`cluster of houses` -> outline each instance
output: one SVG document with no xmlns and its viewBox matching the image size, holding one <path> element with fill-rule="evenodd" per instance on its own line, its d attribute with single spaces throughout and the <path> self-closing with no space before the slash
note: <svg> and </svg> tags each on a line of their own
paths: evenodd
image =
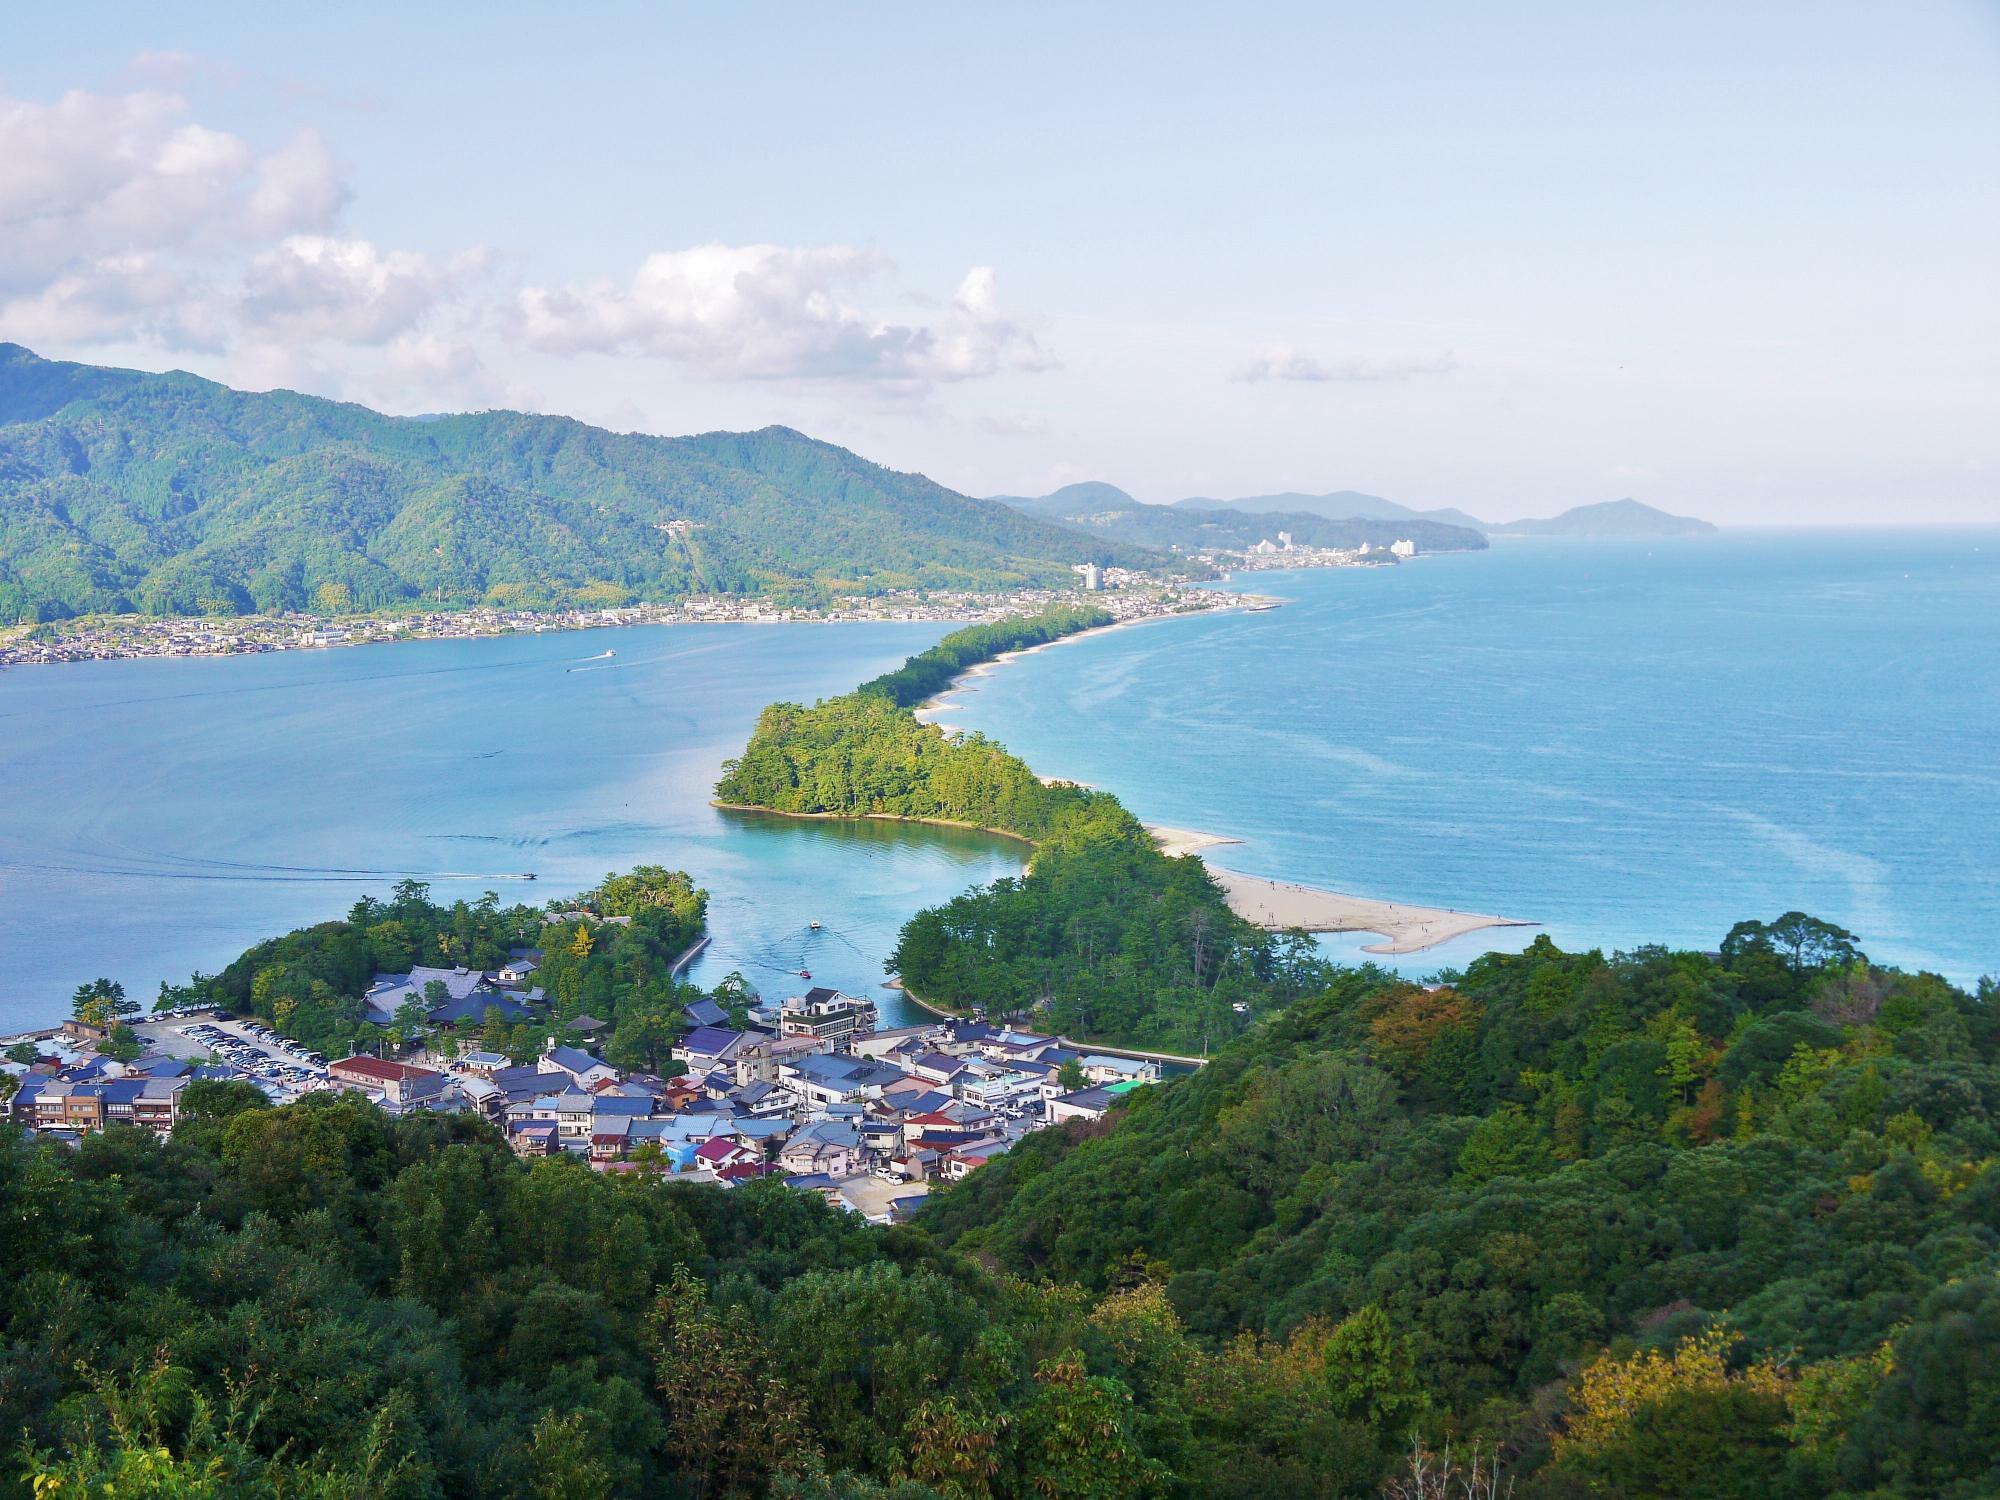
<svg viewBox="0 0 2000 1500">
<path fill-rule="evenodd" d="M 774 1176 L 880 1222 L 905 1214 L 937 1182 L 961 1179 L 1035 1127 L 1103 1114 L 1119 1095 L 1158 1077 L 1156 1063 L 1074 1051 L 1052 1037 L 960 1020 L 878 1031 L 873 1004 L 818 987 L 739 1028 L 716 1002 L 701 999 L 685 1008 L 686 1031 L 672 1052 L 685 1071 L 673 1077 L 621 1072 L 591 1050 L 550 1044 L 534 1062 L 518 1065 L 498 1054 L 473 1051 L 438 1069 L 368 1057 L 343 1058 L 327 1067 L 333 1086 L 364 1090 L 388 1110 L 469 1109 L 495 1122 L 522 1157 L 575 1154 L 605 1172 L 646 1170 L 727 1187 Z"/>
<path fill-rule="evenodd" d="M 125 1062 L 94 1055 L 45 1054 L 20 1070 L 18 1089 L 0 1107 L 0 1115 L 54 1136 L 72 1141 L 116 1123 L 143 1126 L 165 1136 L 178 1123 L 180 1099 L 187 1085 L 198 1078 L 240 1077 L 238 1069 L 228 1064 L 193 1065 L 159 1052 Z"/>
<path fill-rule="evenodd" d="M 405 974 L 379 974 L 363 997 L 363 1018 L 385 1028 L 395 1023 L 406 1007 L 413 1003 L 422 1010 L 423 1025 L 429 1030 L 479 1029 L 491 1014 L 511 1024 L 542 1016 L 548 1007 L 545 992 L 533 982 L 543 954 L 538 948 L 517 948 L 498 969 L 486 971 L 457 967 L 416 966 Z M 581 917 L 599 925 L 619 925 L 628 918 L 603 918 L 581 911 L 559 915 L 554 920 Z M 603 1024 L 582 1018 L 590 1029 Z"/>
<path fill-rule="evenodd" d="M 549 1044 L 531 1064 L 477 1050 L 428 1066 L 358 1054 L 326 1064 L 324 1087 L 361 1092 L 389 1113 L 423 1110 L 475 1112 L 495 1123 L 524 1158 L 570 1153 L 605 1171 L 651 1171 L 726 1187 L 774 1176 L 881 1223 L 908 1213 L 935 1182 L 961 1179 L 1038 1126 L 1101 1116 L 1120 1095 L 1158 1078 L 1156 1062 L 1074 1050 L 1057 1038 L 961 1019 L 878 1031 L 872 1003 L 817 987 L 738 1027 L 714 1000 L 698 1000 L 684 1009 L 686 1031 L 672 1051 L 684 1072 L 671 1077 L 621 1072 L 589 1048 Z M 151 1056 L 123 1065 L 96 1057 L 61 1068 L 33 1068 L 12 1102 L 14 1115 L 41 1130 L 78 1135 L 120 1122 L 172 1130 L 181 1092 L 193 1078 L 235 1076 L 230 1067 Z M 494 1003 L 521 1005 L 528 1015 L 532 958 L 520 954 L 512 967 L 493 975 L 438 969 L 381 977 L 370 993 L 370 1012 L 392 1015 L 414 997 L 445 1025 L 473 1020 Z"/>
</svg>

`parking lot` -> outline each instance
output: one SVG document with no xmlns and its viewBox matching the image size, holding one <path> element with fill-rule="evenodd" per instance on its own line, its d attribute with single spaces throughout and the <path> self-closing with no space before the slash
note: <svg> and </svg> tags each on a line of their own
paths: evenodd
<svg viewBox="0 0 2000 1500">
<path fill-rule="evenodd" d="M 303 1092 L 326 1084 L 325 1057 L 251 1019 L 220 1020 L 211 1016 L 151 1022 L 141 1027 L 151 1043 L 169 1054 L 188 1059 L 216 1059 L 231 1064 L 259 1081 L 289 1093 Z"/>
</svg>

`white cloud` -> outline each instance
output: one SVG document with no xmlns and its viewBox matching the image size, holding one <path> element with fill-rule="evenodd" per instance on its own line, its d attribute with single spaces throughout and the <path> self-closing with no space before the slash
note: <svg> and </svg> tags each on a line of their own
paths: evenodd
<svg viewBox="0 0 2000 1500">
<path fill-rule="evenodd" d="M 255 234 L 282 234 L 302 228 L 333 225 L 352 194 L 338 172 L 330 146 L 316 130 L 302 129 L 284 146 L 260 160 L 257 180 L 245 209 L 245 227 Z"/>
<path fill-rule="evenodd" d="M 381 386 L 384 403 L 399 409 L 466 409 L 500 407 L 538 411 L 543 404 L 539 391 L 496 374 L 469 341 L 434 332 L 413 332 L 400 335 L 385 346 L 385 378 Z"/>
<path fill-rule="evenodd" d="M 992 375 L 1003 369 L 1042 369 L 1052 363 L 1026 328 L 998 311 L 992 268 L 977 267 L 966 274 L 949 309 L 933 320 L 902 320 L 858 306 L 863 291 L 892 268 L 880 254 L 842 246 L 711 245 L 651 254 L 625 286 L 605 282 L 555 289 L 530 286 L 518 296 L 518 330 L 530 345 L 549 352 L 618 352 L 667 358 L 704 377 L 737 380 L 871 381 L 906 390 Z"/>
<path fill-rule="evenodd" d="M 0 96 L 0 292 L 33 290 L 113 256 L 212 250 L 278 234 L 314 231 L 331 223 L 347 194 L 324 143 L 309 132 L 262 156 L 243 138 L 189 121 L 185 101 L 172 94 L 143 90 L 118 96 L 72 91 L 50 105 Z"/>
<path fill-rule="evenodd" d="M 215 349 L 221 336 L 206 299 L 196 293 L 183 271 L 146 252 L 108 256 L 62 272 L 35 291 L 0 306 L 0 330 L 9 338 L 33 345 L 123 340 L 138 337 L 179 347 Z"/>
<path fill-rule="evenodd" d="M 288 337 L 376 346 L 416 328 L 444 301 L 454 296 L 467 277 L 479 273 L 485 258 L 476 252 L 441 263 L 417 252 L 383 251 L 367 240 L 295 235 L 253 258 L 245 274 L 240 306 L 244 322 L 255 330 Z"/>
<path fill-rule="evenodd" d="M 206 76 L 201 57 L 147 53 L 132 63 L 130 92 L 71 92 L 50 103 L 0 96 L 0 336 L 74 358 L 143 345 L 215 356 L 206 366 L 226 381 L 290 383 L 331 394 L 392 397 L 403 410 L 454 402 L 533 404 L 533 392 L 495 377 L 484 355 L 505 335 L 546 353 L 616 352 L 671 360 L 697 379 L 842 384 L 899 400 L 947 384 L 1051 365 L 1031 331 L 1000 308 L 991 267 L 973 267 L 941 308 L 895 285 L 887 256 L 845 246 L 708 245 L 651 254 L 630 278 L 513 291 L 493 284 L 487 253 L 434 254 L 396 248 L 342 231 L 350 193 L 328 141 L 309 128 L 270 146 L 192 118 L 187 100 L 158 83 Z"/>
<path fill-rule="evenodd" d="M 418 403 L 517 394 L 489 375 L 463 338 L 443 338 L 433 326 L 443 313 L 464 304 L 487 268 L 482 251 L 439 258 L 333 233 L 350 195 L 326 140 L 306 129 L 270 151 L 189 118 L 187 103 L 174 94 L 143 89 L 124 94 L 69 93 L 50 105 L 0 96 L 0 335 L 60 353 L 137 343 L 222 356 L 224 378 L 343 392 L 359 384 L 400 391 L 429 376 L 440 393 Z M 186 69 L 192 61 L 175 55 L 138 59 L 134 71 L 163 77 Z M 382 351 L 359 377 L 347 355 L 357 350 Z"/>
<path fill-rule="evenodd" d="M 1319 383 L 1364 383 L 1400 380 L 1428 374 L 1448 373 L 1457 367 L 1457 361 L 1451 354 L 1417 357 L 1354 356 L 1326 363 L 1290 344 L 1267 345 L 1233 375 L 1235 380 L 1252 383 L 1271 381 Z"/>
</svg>

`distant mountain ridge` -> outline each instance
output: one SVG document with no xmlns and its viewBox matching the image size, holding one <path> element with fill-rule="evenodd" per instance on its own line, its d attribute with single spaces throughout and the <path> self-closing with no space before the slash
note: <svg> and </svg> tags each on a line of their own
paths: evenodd
<svg viewBox="0 0 2000 1500">
<path fill-rule="evenodd" d="M 1414 509 L 1382 497 L 1355 491 L 1337 491 L 1319 495 L 1290 492 L 1222 500 L 1194 496 L 1174 502 L 1175 507 L 1260 513 L 1308 513 L 1332 519 L 1363 518 L 1391 520 L 1426 520 L 1478 530 L 1488 529 L 1485 523 L 1458 508 Z"/>
<path fill-rule="evenodd" d="M 1268 538 L 1281 528 L 1306 541 L 1307 518 L 1335 522 L 1376 521 L 1405 523 L 1402 535 L 1437 550 L 1412 528 L 1427 524 L 1473 531 L 1485 536 L 1560 536 L 1597 539 L 1637 539 L 1708 534 L 1718 529 L 1706 520 L 1674 515 L 1630 498 L 1578 506 L 1551 518 L 1492 524 L 1455 507 L 1420 510 L 1369 493 L 1347 490 L 1318 494 L 1289 492 L 1225 499 L 1189 497 L 1164 505 L 1146 504 L 1110 483 L 1091 481 L 1072 484 L 1040 497 L 994 497 L 1029 515 L 1080 524 L 1093 517 L 1089 530 L 1133 540 L 1153 536 L 1152 545 L 1169 545 L 1158 538 L 1174 534 L 1171 524 L 1154 520 L 1141 524 L 1137 518 L 1147 512 L 1180 512 L 1204 517 L 1203 524 L 1212 535 L 1229 527 L 1217 517 L 1236 517 Z"/>
<path fill-rule="evenodd" d="M 1066 583 L 1074 563 L 1156 564 L 1158 555 L 954 492 L 921 475 L 896 472 L 786 428 L 669 438 L 613 433 L 567 418 L 506 411 L 404 418 L 293 392 L 244 393 L 182 372 L 156 374 L 46 360 L 15 344 L 0 344 L 0 622 L 56 618 L 83 612 L 223 613 L 281 609 L 374 609 L 442 599 L 446 605 L 609 605 L 710 591 L 812 597 L 910 586 L 995 588 Z"/>
<path fill-rule="evenodd" d="M 1091 481 L 1072 484 L 1040 497 L 994 497 L 1029 516 L 1053 520 L 1111 540 L 1153 548 L 1244 550 L 1285 531 L 1302 545 L 1334 548 L 1387 547 L 1401 539 L 1413 540 L 1423 551 L 1479 550 L 1488 544 L 1477 529 L 1419 517 L 1389 518 L 1359 514 L 1333 516 L 1302 509 L 1294 511 L 1249 511 L 1232 504 L 1185 501 L 1170 506 L 1147 504 L 1109 483 Z"/>
<path fill-rule="evenodd" d="M 1101 481 L 1086 481 L 1067 485 L 1040 497 L 996 496 L 989 498 L 1030 515 L 1057 517 L 1089 513 L 1094 509 L 1109 513 L 1128 511 L 1144 504 L 1117 486 Z"/>
</svg>

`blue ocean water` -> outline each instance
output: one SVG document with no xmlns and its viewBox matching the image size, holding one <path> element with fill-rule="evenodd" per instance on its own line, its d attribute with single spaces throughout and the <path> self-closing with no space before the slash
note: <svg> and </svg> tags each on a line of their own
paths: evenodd
<svg viewBox="0 0 2000 1500">
<path fill-rule="evenodd" d="M 430 881 L 435 897 L 542 902 L 644 861 L 688 869 L 711 893 L 712 944 L 692 973 L 707 984 L 736 967 L 768 994 L 796 992 L 796 972 L 898 1006 L 879 986 L 900 925 L 918 908 L 1020 868 L 1020 845 L 960 831 L 884 824 L 835 825 L 725 814 L 706 805 L 722 761 L 738 752 L 765 703 L 839 693 L 936 641 L 942 624 L 657 627 L 214 659 L 91 663 L 0 672 L 0 1034 L 60 1018 L 77 983 L 105 974 L 147 1003 L 161 981 L 219 967 L 259 938 L 341 915 L 364 893 L 384 893 L 405 873 Z"/>
<path fill-rule="evenodd" d="M 1484 554 L 1427 556 L 1401 568 L 1245 574 L 1236 586 L 1288 600 L 1274 611 L 1179 619 L 1079 639 L 974 680 L 955 695 L 945 722 L 986 731 L 1048 773 L 1111 789 L 1146 820 L 1243 838 L 1211 856 L 1223 866 L 1354 893 L 1533 919 L 1565 947 L 1714 946 L 1735 920 L 1803 909 L 1852 927 L 1872 956 L 1968 981 L 2000 965 L 2000 530 L 1743 532 L 1657 544 L 1503 541 Z M 1531 931 L 1478 933 L 1399 963 L 1425 974 L 1493 947 L 1519 948 Z M 1327 945 L 1350 956 L 1373 938 L 1342 936 Z"/>
<path fill-rule="evenodd" d="M 2000 968 L 2000 632 L 2000 530 L 1914 533 L 1751 533 L 1652 545 L 1521 543 L 1389 569 L 1250 574 L 1240 586 L 1290 601 L 1277 611 L 1178 619 L 1085 638 L 1015 662 L 960 689 L 948 721 L 988 730 L 1040 769 L 1112 788 L 1146 819 L 1241 837 L 1217 863 L 1334 889 L 1535 919 L 1566 946 L 1712 945 L 1735 919 L 1800 907 L 1847 923 L 1879 958 L 1935 968 L 1961 982 Z M 708 808 L 709 788 L 766 701 L 840 692 L 937 639 L 940 625 L 641 629 L 208 660 L 103 663 L 0 673 L 0 1032 L 57 1018 L 76 983 L 106 973 L 143 998 L 163 979 L 221 965 L 258 937 L 331 917 L 410 872 L 444 897 L 544 900 L 641 861 L 687 867 L 711 890 L 714 943 L 694 972 L 710 983 L 733 967 L 782 994 L 797 972 L 896 1004 L 877 984 L 901 923 L 917 908 L 1018 868 L 1018 846 L 959 831 L 757 818 Z M 1532 936 L 1520 929 L 1480 934 L 1402 961 L 1417 974 Z M 1371 939 L 1328 939 L 1345 956 Z"/>
</svg>

